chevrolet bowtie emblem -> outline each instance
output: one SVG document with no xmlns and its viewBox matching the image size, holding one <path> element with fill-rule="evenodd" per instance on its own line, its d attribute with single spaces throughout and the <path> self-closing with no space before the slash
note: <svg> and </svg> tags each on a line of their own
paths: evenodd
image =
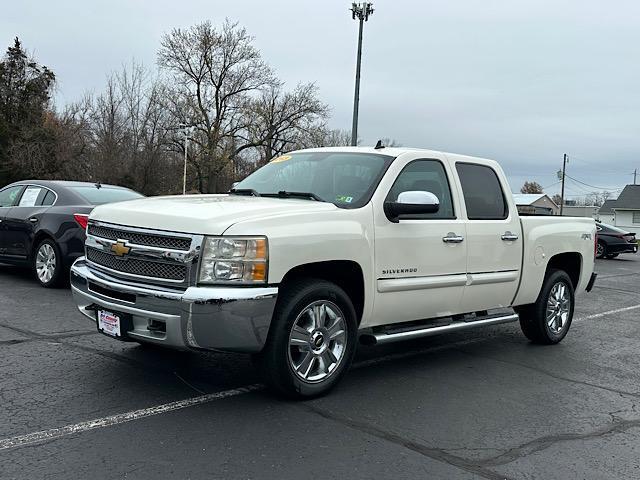
<svg viewBox="0 0 640 480">
<path fill-rule="evenodd" d="M 126 255 L 130 252 L 131 248 L 125 245 L 125 242 L 121 241 L 117 242 L 111 246 L 111 250 L 116 256 L 121 257 L 125 256 Z"/>
</svg>

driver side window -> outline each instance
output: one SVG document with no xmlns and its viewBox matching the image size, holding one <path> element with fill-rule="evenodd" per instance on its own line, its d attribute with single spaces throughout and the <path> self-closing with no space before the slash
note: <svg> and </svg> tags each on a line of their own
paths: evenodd
<svg viewBox="0 0 640 480">
<path fill-rule="evenodd" d="M 425 191 L 433 193 L 438 199 L 440 204 L 439 211 L 435 213 L 423 214 L 401 215 L 399 219 L 455 219 L 455 215 L 452 200 L 450 188 L 446 173 L 441 162 L 437 160 L 415 160 L 406 165 L 398 176 L 387 197 L 387 201 L 396 201 L 400 193 L 406 191 Z"/>
</svg>

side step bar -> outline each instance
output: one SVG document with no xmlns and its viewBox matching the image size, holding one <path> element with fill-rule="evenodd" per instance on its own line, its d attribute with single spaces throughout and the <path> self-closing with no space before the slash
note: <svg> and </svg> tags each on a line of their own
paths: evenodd
<svg viewBox="0 0 640 480">
<path fill-rule="evenodd" d="M 422 328 L 406 331 L 386 333 L 385 332 L 377 333 L 368 333 L 360 336 L 361 343 L 368 345 L 384 344 L 417 338 L 470 329 L 485 326 L 514 322 L 519 319 L 518 314 L 514 313 L 509 315 L 497 316 L 467 322 L 459 321 L 446 325 Z"/>
</svg>

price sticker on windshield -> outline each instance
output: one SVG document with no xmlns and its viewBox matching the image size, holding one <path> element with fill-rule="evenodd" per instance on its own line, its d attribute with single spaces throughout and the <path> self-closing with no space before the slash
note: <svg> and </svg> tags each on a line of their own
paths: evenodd
<svg viewBox="0 0 640 480">
<path fill-rule="evenodd" d="M 290 160 L 293 157 L 290 155 L 282 155 L 272 160 L 270 163 L 278 163 Z"/>
</svg>

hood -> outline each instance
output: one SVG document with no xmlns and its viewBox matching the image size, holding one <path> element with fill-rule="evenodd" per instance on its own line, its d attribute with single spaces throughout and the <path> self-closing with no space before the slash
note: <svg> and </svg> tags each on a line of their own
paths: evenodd
<svg viewBox="0 0 640 480">
<path fill-rule="evenodd" d="M 287 199 L 230 195 L 187 195 L 177 196 L 151 197 L 105 205 L 97 206 L 90 215 L 90 219 L 121 225 L 193 234 L 220 235 L 232 225 L 244 221 L 288 214 L 309 213 L 334 210 L 338 208 L 334 204 L 302 199 Z"/>
</svg>

